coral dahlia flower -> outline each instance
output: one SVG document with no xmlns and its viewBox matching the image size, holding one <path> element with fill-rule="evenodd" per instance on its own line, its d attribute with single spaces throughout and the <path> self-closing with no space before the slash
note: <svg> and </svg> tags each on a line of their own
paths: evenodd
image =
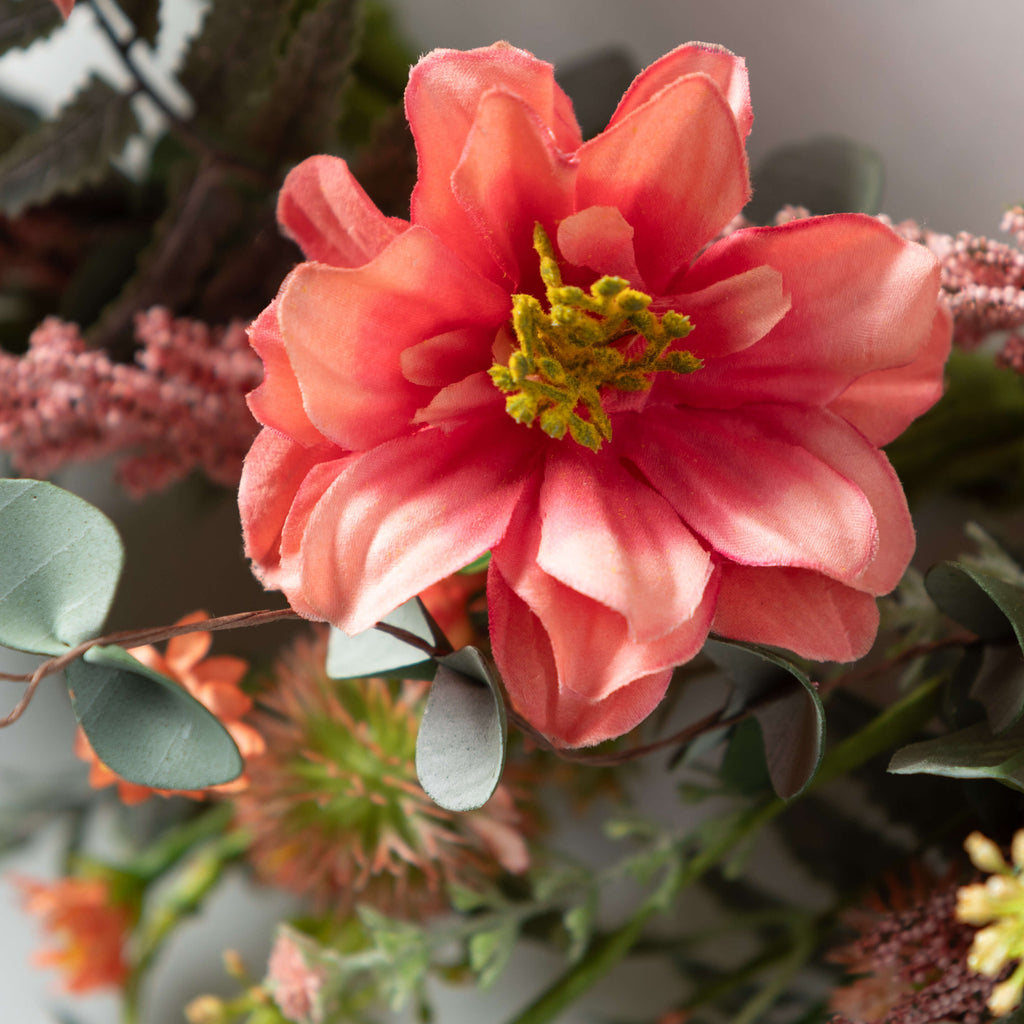
<svg viewBox="0 0 1024 1024">
<path fill-rule="evenodd" d="M 696 655 L 708 633 L 778 645 L 813 659 L 851 660 L 867 652 L 877 628 L 876 596 L 894 588 L 913 553 L 914 534 L 900 484 L 880 450 L 938 398 L 951 325 L 938 306 L 939 269 L 935 256 L 866 215 L 837 215 L 719 235 L 751 194 L 744 144 L 752 119 L 743 60 L 715 46 L 685 44 L 646 69 L 628 89 L 604 132 L 585 143 L 551 66 L 505 43 L 467 52 L 434 50 L 412 69 L 405 101 L 420 164 L 408 222 L 380 214 L 339 159 L 314 156 L 290 173 L 279 200 L 279 220 L 307 255 L 250 331 L 266 373 L 249 404 L 264 428 L 248 455 L 239 495 L 247 550 L 264 585 L 283 590 L 296 610 L 356 634 L 426 587 L 489 550 L 488 601 L 493 651 L 516 711 L 559 745 L 589 745 L 630 730 L 658 705 L 675 666 Z"/>
</svg>

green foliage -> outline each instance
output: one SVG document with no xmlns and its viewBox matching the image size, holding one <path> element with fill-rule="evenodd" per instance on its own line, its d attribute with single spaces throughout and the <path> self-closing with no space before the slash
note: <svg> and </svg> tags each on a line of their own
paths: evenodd
<svg viewBox="0 0 1024 1024">
<path fill-rule="evenodd" d="M 33 42 L 48 35 L 64 22 L 53 0 L 0 0 L 0 55 L 12 48 L 26 47 Z"/>
<path fill-rule="evenodd" d="M 482 806 L 492 795 L 501 778 L 507 750 L 507 725 L 503 698 L 496 670 L 476 648 L 469 647 L 437 659 L 438 670 L 429 693 L 417 739 L 416 768 L 420 783 L 429 796 L 442 807 L 452 811 L 466 811 Z"/>
<path fill-rule="evenodd" d="M 110 159 L 120 154 L 130 136 L 138 130 L 130 96 L 118 91 L 94 75 L 75 98 L 54 120 L 47 122 L 36 131 L 23 137 L 0 158 L 0 209 L 12 217 L 28 206 L 44 202 L 59 194 L 74 193 L 85 186 L 99 181 L 110 173 Z"/>
</svg>

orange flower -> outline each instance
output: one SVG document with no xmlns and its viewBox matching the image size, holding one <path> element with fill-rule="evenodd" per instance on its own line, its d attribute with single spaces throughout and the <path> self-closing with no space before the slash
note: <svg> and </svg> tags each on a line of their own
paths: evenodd
<svg viewBox="0 0 1024 1024">
<path fill-rule="evenodd" d="M 24 907 L 27 912 L 40 918 L 43 926 L 55 939 L 54 946 L 37 951 L 32 962 L 41 967 L 55 967 L 63 973 L 63 988 L 70 993 L 83 993 L 97 988 L 122 986 L 128 973 L 124 952 L 125 941 L 131 927 L 133 914 L 131 907 L 114 902 L 108 883 L 100 878 L 63 878 L 51 883 L 16 876 L 13 880 L 25 897 Z"/>
<path fill-rule="evenodd" d="M 465 574 L 458 573 L 445 577 L 423 590 L 419 596 L 428 611 L 456 650 L 480 641 L 470 618 L 470 607 L 476 598 L 481 598 L 485 591 L 487 575 L 483 572 Z M 482 609 L 486 613 L 486 605 L 480 601 Z"/>
<path fill-rule="evenodd" d="M 265 744 L 259 732 L 241 720 L 252 708 L 252 699 L 240 690 L 240 683 L 248 669 L 248 663 L 240 658 L 228 656 L 206 657 L 212 643 L 211 632 L 196 632 L 169 639 L 164 655 L 151 645 L 131 649 L 130 653 L 144 665 L 178 682 L 222 722 L 246 760 L 264 752 Z M 90 763 L 89 783 L 94 789 L 117 784 L 120 800 L 130 805 L 142 802 L 155 793 L 162 796 L 179 795 L 200 799 L 211 793 L 235 793 L 249 785 L 246 773 L 225 784 L 193 791 L 161 790 L 135 784 L 122 779 L 98 759 L 83 731 L 79 728 L 74 747 L 76 755 Z M 209 617 L 206 611 L 197 611 L 180 619 L 176 626 L 204 621 Z"/>
</svg>

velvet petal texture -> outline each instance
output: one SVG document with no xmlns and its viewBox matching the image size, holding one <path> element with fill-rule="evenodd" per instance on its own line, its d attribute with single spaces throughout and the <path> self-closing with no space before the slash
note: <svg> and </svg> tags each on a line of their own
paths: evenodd
<svg viewBox="0 0 1024 1024">
<path fill-rule="evenodd" d="M 239 498 L 247 552 L 265 586 L 282 589 L 296 610 L 354 633 L 367 628 L 407 599 L 490 549 L 488 604 L 492 648 L 516 715 L 556 745 L 583 746 L 619 735 L 641 722 L 662 699 L 674 667 L 695 656 L 712 628 L 722 636 L 785 647 L 811 659 L 851 660 L 867 652 L 878 626 L 875 596 L 895 587 L 914 549 L 913 526 L 898 480 L 879 449 L 938 399 L 950 338 L 950 318 L 939 310 L 936 257 L 868 216 L 846 214 L 718 235 L 750 196 L 744 141 L 753 121 L 744 61 L 718 47 L 693 42 L 672 51 L 636 77 L 604 132 L 585 143 L 549 64 L 509 45 L 431 52 L 412 69 L 405 104 L 420 162 L 408 224 L 375 210 L 342 160 L 315 156 L 288 175 L 277 214 L 307 256 L 250 331 L 267 373 L 249 404 L 264 427 L 247 459 Z M 524 338 L 518 294 L 535 296 L 544 314 L 581 293 L 547 294 L 532 239 L 538 223 L 551 241 L 563 283 L 586 292 L 601 276 L 616 275 L 651 297 L 651 312 L 687 314 L 694 329 L 671 345 L 701 360 L 691 374 L 662 370 L 619 391 L 587 344 L 570 346 L 574 373 L 592 374 L 612 435 L 594 450 L 513 419 L 488 372 L 495 362 L 506 366 Z M 645 345 L 625 332 L 613 342 L 630 358 Z"/>
</svg>

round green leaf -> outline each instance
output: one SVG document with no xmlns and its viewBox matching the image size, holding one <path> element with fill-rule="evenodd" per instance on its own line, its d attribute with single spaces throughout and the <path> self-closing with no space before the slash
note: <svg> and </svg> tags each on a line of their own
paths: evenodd
<svg viewBox="0 0 1024 1024">
<path fill-rule="evenodd" d="M 506 756 L 507 726 L 504 705 L 495 670 L 479 650 L 468 647 L 438 659 L 439 667 L 428 696 L 416 743 L 416 769 L 422 788 L 439 806 L 452 811 L 468 811 L 482 806 L 492 795 L 500 780 Z"/>
<path fill-rule="evenodd" d="M 947 561 L 933 566 L 925 576 L 925 586 L 938 607 L 987 642 L 999 643 L 1015 640 L 1024 650 L 1024 592 L 1018 587 L 994 576 L 958 562 Z"/>
<path fill-rule="evenodd" d="M 67 666 L 65 672 L 74 712 L 98 757 L 119 776 L 136 784 L 165 789 L 198 789 L 230 781 L 241 773 L 244 763 L 230 735 L 218 719 L 176 682 L 141 664 L 120 647 L 92 647 L 84 657 Z"/>
<path fill-rule="evenodd" d="M 760 726 L 767 769 L 774 789 L 779 796 L 787 799 L 799 794 L 815 775 L 823 756 L 825 732 L 825 713 L 814 684 L 799 667 L 778 652 L 758 645 L 717 639 L 707 641 L 703 650 L 734 682 L 733 697 L 726 714 L 734 714 L 748 707 Z"/>
<path fill-rule="evenodd" d="M 84 500 L 49 483 L 32 480 L 0 480 L 0 645 L 40 654 L 57 655 L 101 632 L 122 570 L 123 548 L 115 527 L 105 515 Z"/>
<path fill-rule="evenodd" d="M 345 679 L 387 674 L 397 669 L 430 661 L 423 651 L 390 634 L 374 628 L 352 636 L 332 626 L 329 637 L 326 664 L 327 676 L 333 679 Z M 436 644 L 432 620 L 418 597 L 414 597 L 384 617 L 382 621 L 412 633 L 432 646 Z"/>
</svg>

